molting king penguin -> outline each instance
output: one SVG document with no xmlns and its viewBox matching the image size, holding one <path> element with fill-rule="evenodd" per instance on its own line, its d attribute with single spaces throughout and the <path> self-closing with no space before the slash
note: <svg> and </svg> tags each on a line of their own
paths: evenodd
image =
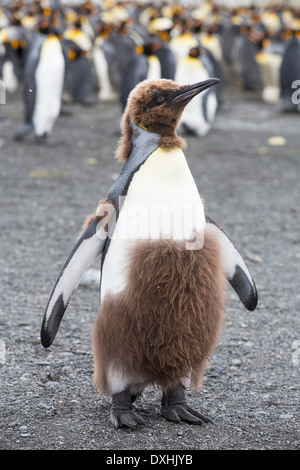
<svg viewBox="0 0 300 470">
<path fill-rule="evenodd" d="M 53 341 L 66 308 L 84 273 L 90 264 L 101 254 L 101 283 L 100 290 L 101 304 L 92 332 L 94 367 L 94 383 L 99 392 L 112 397 L 111 422 L 115 428 L 125 426 L 133 428 L 145 421 L 135 411 L 133 401 L 147 386 L 156 384 L 162 391 L 162 415 L 168 420 L 175 422 L 185 421 L 196 424 L 208 423 L 209 419 L 188 405 L 185 394 L 186 386 L 200 387 L 207 360 L 212 353 L 221 330 L 226 277 L 248 311 L 255 310 L 257 303 L 257 291 L 253 280 L 240 254 L 222 229 L 205 213 L 202 201 L 183 152 L 184 142 L 175 132 L 186 104 L 201 92 L 218 83 L 219 79 L 210 79 L 192 85 L 180 85 L 169 79 L 140 82 L 130 94 L 122 121 L 122 134 L 116 154 L 117 159 L 124 163 L 121 173 L 109 191 L 106 198 L 100 201 L 95 213 L 88 217 L 81 235 L 63 267 L 50 297 L 44 316 L 41 331 L 41 340 L 44 347 L 49 347 Z"/>
</svg>

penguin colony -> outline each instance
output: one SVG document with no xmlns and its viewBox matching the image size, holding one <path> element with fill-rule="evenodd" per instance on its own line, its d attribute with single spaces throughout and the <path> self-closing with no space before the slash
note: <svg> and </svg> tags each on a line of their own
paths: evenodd
<svg viewBox="0 0 300 470">
<path fill-rule="evenodd" d="M 262 7 L 260 1 L 255 1 L 251 7 L 239 7 L 238 1 L 226 2 L 217 1 L 193 2 L 178 2 L 155 4 L 129 1 L 121 2 L 106 0 L 83 1 L 35 0 L 25 2 L 20 0 L 7 0 L 0 5 L 0 79 L 4 82 L 8 93 L 14 93 L 22 86 L 24 102 L 24 119 L 15 137 L 20 140 L 32 133 L 42 142 L 51 133 L 61 110 L 62 99 L 92 106 L 97 100 L 110 101 L 119 101 L 122 113 L 125 108 L 130 91 L 143 79 L 171 79 L 181 84 L 196 82 L 214 77 L 223 79 L 224 69 L 234 73 L 237 86 L 258 91 L 265 102 L 281 106 L 283 111 L 300 112 L 297 89 L 300 71 L 299 59 L 300 11 L 297 0 Z M 202 136 L 209 132 L 222 99 L 222 84 L 208 90 L 187 105 L 182 115 L 179 131 Z"/>
</svg>

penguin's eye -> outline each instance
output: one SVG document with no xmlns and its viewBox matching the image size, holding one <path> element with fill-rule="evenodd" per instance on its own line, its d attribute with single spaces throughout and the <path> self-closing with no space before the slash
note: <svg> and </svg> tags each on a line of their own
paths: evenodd
<svg viewBox="0 0 300 470">
<path fill-rule="evenodd" d="M 162 93 L 159 93 L 155 95 L 149 103 L 148 102 L 147 108 L 153 108 L 162 104 L 166 101 L 166 95 Z"/>
<path fill-rule="evenodd" d="M 159 95 L 156 99 L 157 103 L 161 103 L 160 104 L 164 102 L 165 100 L 165 96 L 161 95 Z"/>
</svg>

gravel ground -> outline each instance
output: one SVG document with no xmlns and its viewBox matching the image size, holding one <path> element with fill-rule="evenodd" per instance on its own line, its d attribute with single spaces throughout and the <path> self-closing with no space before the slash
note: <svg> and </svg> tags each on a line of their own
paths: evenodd
<svg viewBox="0 0 300 470">
<path fill-rule="evenodd" d="M 118 105 L 99 103 L 95 106 L 66 105 L 56 124 L 48 146 L 36 145 L 31 138 L 22 143 L 14 142 L 12 138 L 21 120 L 22 104 L 19 95 L 8 97 L 0 112 L 1 205 L 0 260 L 1 275 L 0 294 L 0 450 L 161 450 L 294 450 L 300 448 L 299 432 L 300 308 L 299 279 L 300 246 L 299 219 L 299 183 L 300 151 L 299 116 L 281 114 L 278 107 L 264 104 L 256 93 L 240 91 L 227 85 L 223 103 L 211 132 L 204 138 L 188 137 L 187 158 L 210 216 L 223 226 L 242 252 L 256 281 L 259 294 L 259 306 L 252 314 L 244 309 L 233 291 L 229 290 L 230 301 L 226 313 L 226 327 L 213 357 L 201 391 L 189 390 L 189 403 L 212 418 L 214 423 L 204 427 L 169 423 L 160 416 L 160 391 L 150 387 L 137 402 L 137 409 L 147 423 L 135 431 L 125 429 L 113 430 L 109 420 L 110 400 L 98 395 L 92 384 L 91 329 L 98 306 L 98 290 L 93 286 L 81 286 L 71 302 L 53 345 L 47 351 L 41 346 L 39 335 L 44 309 L 61 266 L 74 243 L 86 215 L 94 211 L 100 198 L 104 197 L 121 168 L 112 157 L 118 138 L 120 111 Z M 273 146 L 268 140 L 272 135 L 285 137 L 284 146 Z"/>
</svg>

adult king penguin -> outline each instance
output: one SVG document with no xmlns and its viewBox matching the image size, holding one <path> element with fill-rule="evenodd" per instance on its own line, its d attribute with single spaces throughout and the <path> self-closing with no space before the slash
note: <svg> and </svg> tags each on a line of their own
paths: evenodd
<svg viewBox="0 0 300 470">
<path fill-rule="evenodd" d="M 45 348 L 50 346 L 72 295 L 78 286 L 82 275 L 91 263 L 101 254 L 101 304 L 93 329 L 94 383 L 99 392 L 112 397 L 111 422 L 115 428 L 125 426 L 133 428 L 145 421 L 134 411 L 133 401 L 147 385 L 155 384 L 162 389 L 162 415 L 169 421 L 202 424 L 211 421 L 186 403 L 185 386 L 200 387 L 207 360 L 215 347 L 222 324 L 222 312 L 224 308 L 224 281 L 226 277 L 247 309 L 254 310 L 258 301 L 254 282 L 240 254 L 226 235 L 204 211 L 203 203 L 183 153 L 184 142 L 175 132 L 185 106 L 196 95 L 220 81 L 212 78 L 190 86 L 180 85 L 171 80 L 163 79 L 157 81 L 142 81 L 130 94 L 122 123 L 122 135 L 116 156 L 124 165 L 120 175 L 93 215 L 88 218 L 83 232 L 64 265 L 49 300 L 42 324 L 41 339 Z"/>
<path fill-rule="evenodd" d="M 15 140 L 22 140 L 33 131 L 37 142 L 44 142 L 51 133 L 55 123 L 59 116 L 61 108 L 61 103 L 64 83 L 65 65 L 65 61 L 60 39 L 56 31 L 52 32 L 50 24 L 45 19 L 40 26 L 40 31 L 44 34 L 37 34 L 32 40 L 30 44 L 24 72 L 24 87 L 23 91 L 24 109 L 24 117 L 23 122 L 15 136 Z"/>
</svg>

